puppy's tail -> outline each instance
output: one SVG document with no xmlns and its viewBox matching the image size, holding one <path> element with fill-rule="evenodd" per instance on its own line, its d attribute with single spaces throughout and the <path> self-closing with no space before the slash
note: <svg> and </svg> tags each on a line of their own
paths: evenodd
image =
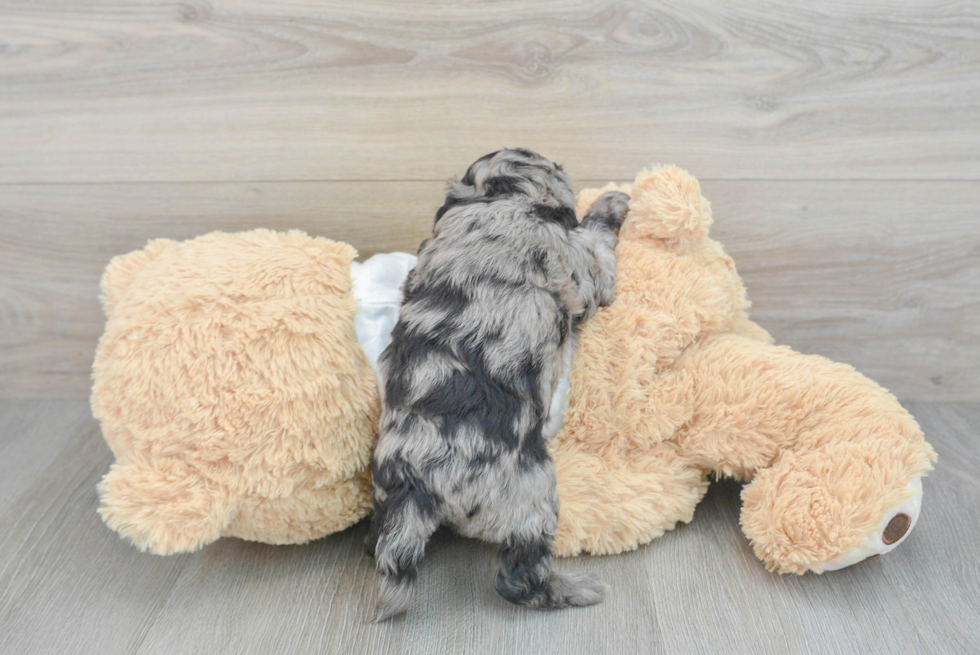
<svg viewBox="0 0 980 655">
<path fill-rule="evenodd" d="M 381 622 L 406 611 L 413 599 L 418 564 L 424 553 L 425 544 L 439 523 L 431 512 L 423 512 L 414 496 L 421 492 L 416 491 L 406 497 L 388 495 L 385 501 L 375 503 L 375 512 L 372 529 L 377 570 L 380 577 L 380 592 L 374 622 Z"/>
<path fill-rule="evenodd" d="M 414 598 L 416 567 L 412 565 L 407 567 L 390 570 L 382 570 L 379 565 L 380 581 L 380 595 L 378 601 L 376 613 L 373 622 L 377 623 L 385 621 L 406 611 Z"/>
<path fill-rule="evenodd" d="M 561 573 L 550 569 L 550 539 L 520 540 L 509 539 L 502 545 L 498 555 L 498 569 L 495 580 L 497 592 L 505 599 L 515 604 L 542 610 L 553 610 L 576 606 L 585 606 L 599 603 L 603 600 L 606 587 L 600 580 L 591 575 L 580 573 Z"/>
</svg>

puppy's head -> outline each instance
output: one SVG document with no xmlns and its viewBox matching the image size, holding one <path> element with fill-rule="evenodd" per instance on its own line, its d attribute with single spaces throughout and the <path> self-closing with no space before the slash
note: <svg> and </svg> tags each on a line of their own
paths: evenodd
<svg viewBox="0 0 980 655">
<path fill-rule="evenodd" d="M 570 222 L 569 228 L 576 226 L 575 212 L 576 200 L 571 188 L 571 180 L 558 165 L 530 150 L 519 148 L 500 150 L 483 156 L 470 165 L 463 177 L 451 179 L 448 184 L 446 201 L 436 214 L 436 223 L 453 207 L 476 202 L 486 202 L 509 196 L 524 196 L 544 211 L 553 212 L 564 222 Z"/>
</svg>

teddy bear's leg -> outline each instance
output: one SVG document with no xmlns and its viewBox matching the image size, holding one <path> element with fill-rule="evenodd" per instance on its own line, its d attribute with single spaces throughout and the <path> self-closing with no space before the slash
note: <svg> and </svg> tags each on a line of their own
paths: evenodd
<svg viewBox="0 0 980 655">
<path fill-rule="evenodd" d="M 802 573 L 808 570 L 818 572 L 840 569 L 892 550 L 909 534 L 919 515 L 922 494 L 921 475 L 916 475 L 904 486 L 883 481 L 889 476 L 889 463 L 865 462 L 863 449 L 839 447 L 800 454 L 788 452 L 771 468 L 761 471 L 743 491 L 742 526 L 757 555 L 766 562 L 768 568 L 782 572 Z"/>
<path fill-rule="evenodd" d="M 895 546 L 912 528 L 920 506 L 919 479 L 935 456 L 914 420 L 891 395 L 851 367 L 733 334 L 705 341 L 688 354 L 688 367 L 696 407 L 694 416 L 678 437 L 678 444 L 703 467 L 751 481 L 743 490 L 742 527 L 754 550 L 769 568 L 784 573 L 820 572 L 852 563 Z"/>
<path fill-rule="evenodd" d="M 161 460 L 148 463 L 138 459 L 114 463 L 98 486 L 101 503 L 99 513 L 109 527 L 130 540 L 142 550 L 164 555 L 194 551 L 218 539 L 234 514 L 227 492 L 206 480 L 183 462 L 176 460 Z"/>
<path fill-rule="evenodd" d="M 614 554 L 636 549 L 677 526 L 692 521 L 695 508 L 707 490 L 708 482 L 704 471 L 695 467 L 672 443 L 664 442 L 642 450 L 631 448 L 596 449 L 591 445 L 572 442 L 553 443 L 551 449 L 557 472 L 560 509 L 553 553 L 559 556 L 573 556 L 586 552 L 593 554 Z"/>
</svg>

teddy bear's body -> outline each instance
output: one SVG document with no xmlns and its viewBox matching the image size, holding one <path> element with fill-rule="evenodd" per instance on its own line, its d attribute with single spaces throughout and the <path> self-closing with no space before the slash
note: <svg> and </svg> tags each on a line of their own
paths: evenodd
<svg viewBox="0 0 980 655">
<path fill-rule="evenodd" d="M 562 385 L 552 406 L 565 409 L 563 427 L 549 446 L 556 465 L 561 509 L 554 551 L 562 555 L 616 553 L 638 547 L 692 517 L 713 473 L 744 479 L 742 526 L 756 553 L 772 570 L 796 573 L 834 569 L 895 547 L 915 523 L 921 494 L 919 479 L 935 456 L 912 417 L 887 392 L 846 365 L 772 345 L 768 334 L 749 320 L 747 298 L 732 261 L 708 235 L 710 208 L 693 177 L 677 168 L 641 172 L 631 189 L 631 209 L 618 246 L 616 300 L 583 326 L 568 377 L 572 390 Z M 364 473 L 377 428 L 377 388 L 368 362 L 385 343 L 384 326 L 392 323 L 392 298 L 411 256 L 391 257 L 389 271 L 355 263 L 359 289 L 370 289 L 368 270 L 385 289 L 359 292 L 360 313 L 351 292 L 351 247 L 319 239 L 261 231 L 239 235 L 211 235 L 181 244 L 160 241 L 110 264 L 103 281 L 108 322 L 96 359 L 93 409 L 118 460 L 102 483 L 103 516 L 110 526 L 156 553 L 192 550 L 225 534 L 278 544 L 305 541 L 348 526 L 365 515 L 370 501 Z M 587 207 L 605 188 L 580 193 L 580 207 Z M 385 300 L 372 306 L 370 292 Z"/>
</svg>

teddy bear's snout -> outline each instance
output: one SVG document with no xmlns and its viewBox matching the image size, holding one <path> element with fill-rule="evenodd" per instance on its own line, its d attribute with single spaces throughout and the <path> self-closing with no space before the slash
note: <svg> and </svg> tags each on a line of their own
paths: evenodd
<svg viewBox="0 0 980 655">
<path fill-rule="evenodd" d="M 887 525 L 882 535 L 882 540 L 884 544 L 889 545 L 893 544 L 902 539 L 908 531 L 911 525 L 912 521 L 911 517 L 907 514 L 903 513 L 899 513 L 892 518 Z"/>
</svg>

